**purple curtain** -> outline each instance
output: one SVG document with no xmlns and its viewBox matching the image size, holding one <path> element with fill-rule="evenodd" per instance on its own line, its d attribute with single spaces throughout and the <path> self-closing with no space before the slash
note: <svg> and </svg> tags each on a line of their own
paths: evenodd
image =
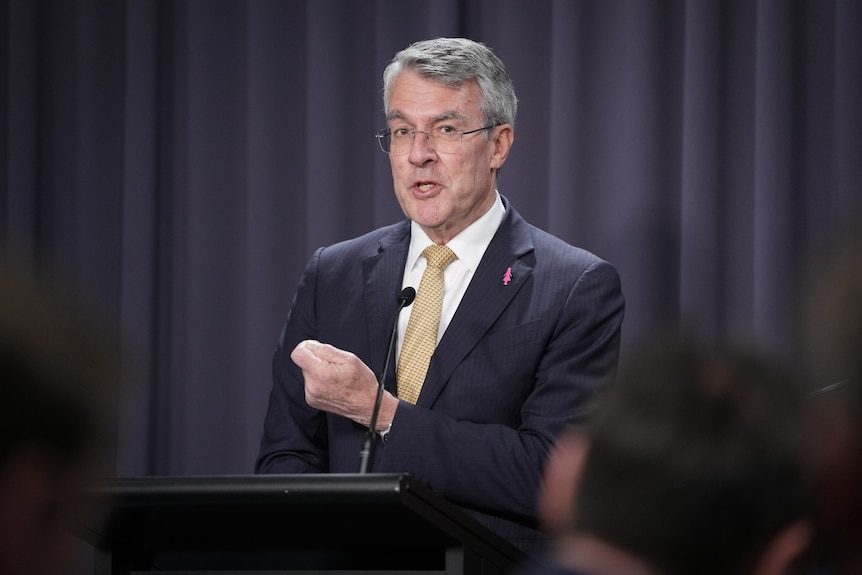
<svg viewBox="0 0 862 575">
<path fill-rule="evenodd" d="M 246 473 L 252 469 L 270 384 L 270 358 L 304 264 L 314 249 L 402 218 L 392 192 L 388 163 L 371 135 L 382 126 L 381 73 L 392 54 L 412 41 L 435 36 L 467 36 L 492 46 L 508 66 L 521 102 L 514 149 L 503 171 L 499 189 L 530 222 L 610 260 L 619 267 L 628 304 L 623 352 L 658 328 L 684 328 L 711 343 L 746 342 L 790 359 L 796 350 L 793 336 L 802 280 L 822 247 L 862 197 L 862 4 L 856 0 L 247 0 L 0 0 L 3 89 L 0 210 L 1 248 L 54 273 L 122 334 L 128 350 L 128 375 L 119 415 L 117 470 L 120 475 Z"/>
</svg>

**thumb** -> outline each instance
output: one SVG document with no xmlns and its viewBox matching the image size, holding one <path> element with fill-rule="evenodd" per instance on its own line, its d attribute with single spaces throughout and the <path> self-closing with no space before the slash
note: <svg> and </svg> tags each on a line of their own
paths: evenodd
<svg viewBox="0 0 862 575">
<path fill-rule="evenodd" d="M 316 340 L 305 340 L 305 346 L 306 350 L 315 356 L 318 360 L 329 363 L 342 363 L 344 359 L 344 352 L 341 350 L 331 345 L 322 343 Z"/>
<path fill-rule="evenodd" d="M 318 355 L 318 351 L 324 346 L 319 341 L 310 339 L 309 340 L 305 340 L 298 345 L 297 348 L 304 348 L 308 352 L 316 356 Z"/>
<path fill-rule="evenodd" d="M 290 355 L 291 359 L 302 369 L 306 369 L 315 363 L 320 361 L 317 354 L 317 350 L 322 346 L 317 340 L 305 340 L 296 345 Z"/>
<path fill-rule="evenodd" d="M 292 359 L 301 367 L 305 367 L 299 362 L 301 361 L 308 366 L 314 363 L 323 363 L 327 364 L 334 363 L 340 364 L 345 362 L 347 353 L 333 346 L 322 343 L 316 340 L 305 340 L 296 347 L 291 355 Z"/>
</svg>

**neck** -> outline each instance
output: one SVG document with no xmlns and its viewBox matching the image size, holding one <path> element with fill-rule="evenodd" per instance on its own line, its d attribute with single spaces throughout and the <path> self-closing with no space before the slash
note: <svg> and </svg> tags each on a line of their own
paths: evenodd
<svg viewBox="0 0 862 575">
<path fill-rule="evenodd" d="M 562 566 L 593 575 L 612 575 L 616 574 L 635 575 L 659 575 L 657 571 L 640 559 L 621 549 L 592 536 L 574 534 L 563 537 L 556 545 L 554 557 Z"/>
</svg>

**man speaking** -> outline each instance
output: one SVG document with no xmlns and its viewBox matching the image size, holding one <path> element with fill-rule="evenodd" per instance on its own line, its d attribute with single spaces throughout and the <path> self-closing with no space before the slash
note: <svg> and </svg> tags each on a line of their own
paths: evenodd
<svg viewBox="0 0 862 575">
<path fill-rule="evenodd" d="M 386 370 L 385 387 L 373 429 L 382 436 L 368 467 L 374 472 L 409 473 L 529 554 L 538 553 L 543 537 L 535 528 L 536 502 L 544 460 L 563 427 L 587 416 L 602 385 L 613 376 L 617 365 L 624 308 L 618 273 L 612 265 L 527 223 L 497 190 L 497 177 L 513 145 L 517 101 L 511 80 L 501 61 L 483 44 L 464 39 L 441 38 L 415 43 L 397 54 L 384 71 L 384 108 L 388 126 L 376 135 L 381 148 L 390 158 L 395 194 L 407 220 L 317 251 L 307 265 L 273 358 L 273 384 L 256 471 L 263 473 L 355 473 L 378 393 L 378 379 L 389 359 L 389 338 L 396 323 L 395 368 Z M 409 286 L 416 290 L 415 301 L 409 307 L 398 295 Z"/>
</svg>

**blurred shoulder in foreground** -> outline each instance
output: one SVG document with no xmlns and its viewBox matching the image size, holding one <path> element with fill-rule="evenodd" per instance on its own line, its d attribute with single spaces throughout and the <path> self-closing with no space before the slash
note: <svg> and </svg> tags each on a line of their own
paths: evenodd
<svg viewBox="0 0 862 575">
<path fill-rule="evenodd" d="M 809 402 L 810 428 L 809 462 L 812 473 L 819 533 L 817 545 L 823 563 L 836 575 L 862 573 L 862 445 L 862 209 L 847 224 L 825 249 L 818 250 L 806 269 L 807 287 L 801 333 L 802 347 L 806 355 L 809 378 L 816 383 Z"/>
<path fill-rule="evenodd" d="M 548 465 L 540 507 L 545 527 L 556 536 L 555 564 L 573 573 L 686 574 L 786 574 L 808 547 L 811 531 L 806 515 L 801 418 L 804 402 L 801 388 L 787 372 L 752 353 L 706 349 L 674 339 L 655 341 L 625 363 L 616 383 L 602 401 L 594 418 L 583 427 L 572 429 L 557 445 Z"/>
<path fill-rule="evenodd" d="M 93 474 L 103 473 L 112 427 L 111 417 L 120 376 L 118 341 L 93 323 L 92 319 L 70 298 L 53 289 L 47 280 L 8 260 L 0 258 L 0 573 L 33 575 L 68 572 L 74 538 L 67 529 L 78 491 Z"/>
</svg>

